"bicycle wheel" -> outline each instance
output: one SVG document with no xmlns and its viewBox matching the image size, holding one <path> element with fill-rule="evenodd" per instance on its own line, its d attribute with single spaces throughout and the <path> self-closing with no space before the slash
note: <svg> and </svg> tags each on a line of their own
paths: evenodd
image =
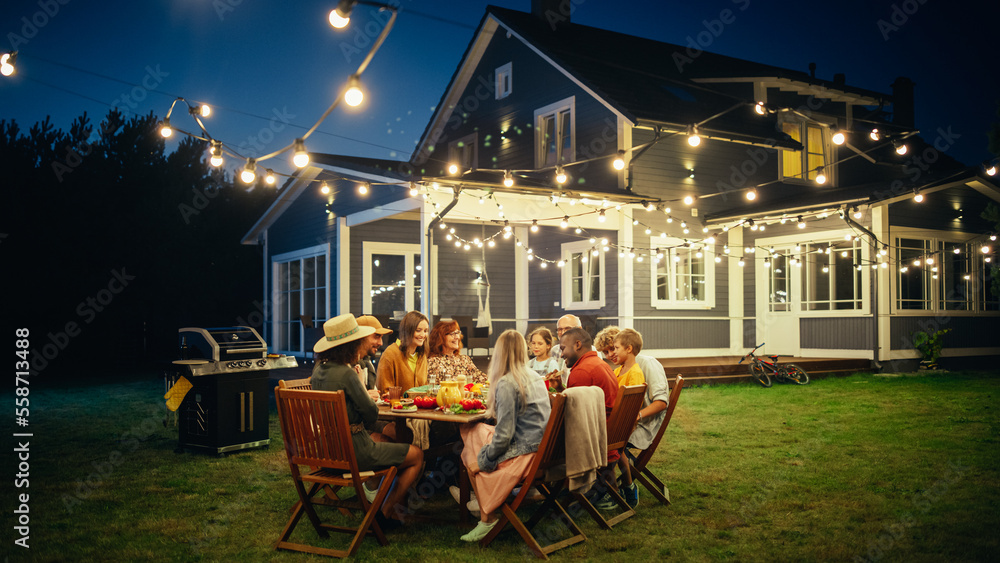
<svg viewBox="0 0 1000 563">
<path fill-rule="evenodd" d="M 804 385 L 809 383 L 809 377 L 806 371 L 794 364 L 788 364 L 783 367 L 784 374 L 787 379 L 799 385 Z"/>
<path fill-rule="evenodd" d="M 766 388 L 771 387 L 772 383 L 770 378 L 764 368 L 756 363 L 751 363 L 749 367 L 751 376 L 761 385 Z"/>
</svg>

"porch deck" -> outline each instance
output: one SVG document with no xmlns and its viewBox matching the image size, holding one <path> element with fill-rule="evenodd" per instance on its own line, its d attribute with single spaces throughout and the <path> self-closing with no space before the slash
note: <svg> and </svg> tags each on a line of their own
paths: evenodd
<svg viewBox="0 0 1000 563">
<path fill-rule="evenodd" d="M 701 385 L 747 381 L 751 381 L 746 364 L 739 365 L 740 356 L 719 356 L 715 357 L 663 358 L 658 359 L 664 367 L 668 380 L 679 372 L 689 385 Z M 813 378 L 819 378 L 831 375 L 845 375 L 870 369 L 871 361 L 866 359 L 822 358 L 808 358 L 788 356 L 781 356 L 778 360 L 780 364 L 795 363 L 804 369 Z M 271 373 L 271 379 L 293 379 L 310 377 L 312 370 L 312 360 L 300 360 L 299 367 L 291 369 L 276 370 Z M 486 372 L 489 360 L 488 356 L 476 356 L 473 362 L 482 370 Z"/>
</svg>

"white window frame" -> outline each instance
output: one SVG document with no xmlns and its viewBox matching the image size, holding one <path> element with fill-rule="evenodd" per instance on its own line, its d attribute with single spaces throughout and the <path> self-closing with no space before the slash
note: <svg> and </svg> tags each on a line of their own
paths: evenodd
<svg viewBox="0 0 1000 563">
<path fill-rule="evenodd" d="M 309 258 L 324 257 L 326 266 L 324 273 L 325 283 L 323 287 L 325 308 L 313 317 L 314 326 L 320 325 L 330 316 L 331 304 L 330 293 L 331 275 L 330 248 L 328 244 L 321 244 L 294 251 L 271 256 L 272 286 L 273 299 L 271 320 L 272 350 L 276 353 L 283 353 L 287 355 L 304 356 L 313 344 L 306 342 L 304 327 L 298 322 L 300 350 L 278 348 L 282 340 L 279 335 L 283 324 L 294 324 L 299 318 L 283 320 L 281 308 L 284 302 L 281 293 L 279 279 L 281 265 L 295 261 L 300 261 L 300 273 L 302 269 L 301 262 Z M 299 315 L 305 314 L 304 309 L 305 299 L 299 298 Z M 300 282 L 299 292 L 304 291 Z"/>
<path fill-rule="evenodd" d="M 835 171 L 830 130 L 829 125 L 821 122 L 803 119 L 783 114 L 779 119 L 779 127 L 782 131 L 785 123 L 794 124 L 799 126 L 800 143 L 804 148 L 800 151 L 779 151 L 781 158 L 779 159 L 780 173 L 782 180 L 803 183 L 815 183 L 814 179 L 809 177 L 811 168 L 809 164 L 809 151 L 808 134 L 810 126 L 820 129 L 822 150 L 824 162 L 823 167 L 827 180 L 825 186 L 835 186 Z M 786 153 L 793 153 L 798 154 L 801 170 L 805 177 L 786 175 L 784 162 Z"/>
<path fill-rule="evenodd" d="M 805 244 L 800 243 L 802 250 L 798 252 L 791 251 L 791 256 L 801 260 L 799 279 L 800 286 L 799 297 L 800 310 L 805 312 L 828 311 L 841 312 L 862 310 L 864 298 L 863 291 L 864 270 L 858 275 L 857 264 L 866 264 L 862 260 L 862 242 L 858 239 L 853 239 L 850 248 L 846 247 L 847 242 L 842 239 L 835 239 L 811 241 Z M 849 252 L 850 263 L 852 299 L 836 299 L 838 266 L 838 252 L 841 259 L 845 251 Z M 814 276 L 827 276 L 826 298 L 807 299 L 815 286 Z M 827 270 L 816 273 L 811 270 L 812 262 Z M 838 304 L 850 303 L 851 307 L 838 307 Z M 825 304 L 828 308 L 811 308 Z M 833 248 L 828 255 L 827 248 Z M 842 263 L 840 267 L 845 267 Z"/>
<path fill-rule="evenodd" d="M 562 299 L 563 309 L 570 310 L 600 309 L 604 307 L 606 299 L 607 261 L 607 254 L 598 250 L 600 259 L 598 271 L 595 275 L 599 276 L 599 300 L 592 300 L 572 301 L 572 284 L 571 259 L 573 254 L 586 254 L 588 259 L 587 263 L 591 264 L 591 251 L 597 247 L 586 240 L 575 242 L 561 244 L 561 258 L 565 264 L 562 270 Z M 584 287 L 589 287 L 586 273 Z"/>
<path fill-rule="evenodd" d="M 711 309 L 715 307 L 715 251 L 710 245 L 700 248 L 682 246 L 685 241 L 671 238 L 665 240 L 661 237 L 650 237 L 650 247 L 656 252 L 657 247 L 667 247 L 662 252 L 663 258 L 658 260 L 654 257 L 650 267 L 651 295 L 651 307 L 658 309 Z M 667 296 L 677 295 L 675 289 L 679 280 L 677 269 L 679 261 L 675 261 L 675 257 L 687 253 L 694 254 L 700 250 L 703 255 L 701 259 L 704 263 L 705 289 L 705 300 L 690 300 L 660 299 L 658 289 L 660 262 L 664 261 L 667 268 Z"/>
<path fill-rule="evenodd" d="M 893 272 L 891 300 L 894 314 L 924 316 L 930 313 L 937 313 L 958 316 L 969 315 L 998 314 L 997 309 L 991 309 L 985 298 L 986 294 L 979 286 L 985 279 L 985 270 L 990 266 L 984 262 L 985 255 L 978 250 L 981 245 L 966 243 L 976 235 L 935 231 L 919 231 L 900 229 L 893 231 L 891 239 L 893 247 L 892 256 Z M 948 308 L 949 303 L 959 303 L 954 299 L 948 299 L 945 290 L 946 286 L 953 285 L 949 281 L 950 272 L 942 268 L 950 252 L 955 246 L 959 246 L 961 250 L 960 256 L 973 260 L 974 267 L 968 274 L 973 278 L 965 283 L 967 291 L 965 308 Z M 900 269 L 904 265 L 909 269 L 905 275 L 922 275 L 925 291 L 924 308 L 901 308 L 899 291 L 903 274 Z M 927 252 L 936 260 L 930 269 L 926 266 L 925 259 L 918 271 L 912 264 L 912 259 L 908 258 L 904 264 L 900 259 L 900 239 L 918 240 L 924 242 Z"/>
<path fill-rule="evenodd" d="M 512 63 L 509 62 L 495 69 L 495 99 L 499 100 L 508 97 L 512 92 Z"/>
<path fill-rule="evenodd" d="M 414 292 L 414 285 L 408 282 L 414 279 L 420 279 L 420 270 L 415 267 L 414 255 L 421 255 L 421 244 L 411 244 L 375 242 L 363 241 L 362 304 L 363 314 L 372 314 L 372 301 L 371 297 L 372 275 L 371 267 L 372 255 L 378 254 L 387 255 L 405 256 L 405 275 L 407 280 L 404 299 L 404 310 L 409 311 L 417 309 L 415 305 L 416 300 Z M 422 296 L 421 301 L 421 306 L 427 303 L 428 288 L 421 287 Z M 436 252 L 431 257 L 436 263 Z"/>
<path fill-rule="evenodd" d="M 469 170 L 474 170 L 478 168 L 478 134 L 475 132 L 450 142 L 448 146 L 448 162 L 458 164 L 461 174 Z M 468 160 L 461 157 L 468 154 Z M 469 151 L 464 150 L 467 147 L 472 147 Z"/>
<path fill-rule="evenodd" d="M 536 168 L 542 168 L 551 167 L 557 164 L 567 164 L 575 161 L 576 138 L 575 111 L 575 95 L 545 106 L 534 111 L 535 143 L 535 160 Z M 558 117 L 562 111 L 568 111 L 569 117 L 569 130 L 568 135 L 571 147 L 563 150 L 562 143 L 556 143 L 556 157 L 555 162 L 551 163 L 547 161 L 546 143 L 544 137 L 544 129 L 541 125 L 543 119 L 550 116 L 554 117 L 556 139 L 562 138 L 562 121 Z"/>
</svg>

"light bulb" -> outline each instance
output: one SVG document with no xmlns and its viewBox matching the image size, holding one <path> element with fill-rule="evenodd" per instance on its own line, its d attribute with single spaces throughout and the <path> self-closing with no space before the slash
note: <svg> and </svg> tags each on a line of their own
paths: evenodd
<svg viewBox="0 0 1000 563">
<path fill-rule="evenodd" d="M 602 208 L 599 212 L 599 216 L 598 219 L 601 223 L 606 221 L 606 217 L 605 212 Z"/>
<path fill-rule="evenodd" d="M 556 175 L 555 179 L 558 184 L 562 184 L 567 181 L 567 177 L 562 166 L 558 166 L 556 170 Z"/>
<path fill-rule="evenodd" d="M 997 171 L 997 169 L 996 165 L 991 165 L 987 167 L 986 167 L 985 171 L 987 175 L 992 176 L 996 175 Z"/>
<path fill-rule="evenodd" d="M 880 134 L 879 130 L 876 128 L 871 130 L 869 134 L 870 139 L 874 141 L 878 141 L 880 138 Z"/>
<path fill-rule="evenodd" d="M 323 195 L 327 195 L 330 193 L 330 189 L 329 185 L 325 182 L 323 182 L 320 187 L 320 191 Z"/>
<path fill-rule="evenodd" d="M 370 183 L 365 182 L 367 183 L 359 184 L 358 190 L 361 195 L 366 195 L 369 191 L 370 187 Z"/>
<path fill-rule="evenodd" d="M 294 152 L 292 162 L 298 168 L 302 168 L 309 164 L 309 156 L 305 149 L 304 142 L 301 138 L 294 141 Z"/>
<path fill-rule="evenodd" d="M 755 112 L 759 115 L 765 115 L 767 111 L 765 107 L 764 102 L 760 101 L 757 101 L 754 107 Z"/>
<path fill-rule="evenodd" d="M 613 167 L 617 170 L 623 170 L 625 166 L 624 158 L 625 152 L 624 150 L 619 150 L 616 157 L 613 161 Z"/>
<path fill-rule="evenodd" d="M 412 197 L 416 197 L 419 193 L 419 191 L 415 183 L 411 182 L 410 181 L 409 188 L 409 195 Z"/>
<path fill-rule="evenodd" d="M 255 165 L 255 161 L 253 158 L 249 158 L 240 175 L 242 181 L 247 184 L 250 184 L 254 182 L 256 178 Z"/>
<path fill-rule="evenodd" d="M 854 207 L 853 214 L 854 218 L 857 219 L 861 219 L 862 217 L 862 213 L 858 207 Z"/>
<path fill-rule="evenodd" d="M 755 200 L 757 196 L 757 192 L 756 189 L 752 189 L 747 192 L 746 192 L 745 196 L 747 200 L 751 201 Z"/>
<path fill-rule="evenodd" d="M 353 76 L 349 82 L 349 86 L 344 95 L 344 100 L 349 106 L 356 107 L 362 103 L 364 99 L 364 94 L 360 87 L 360 82 L 356 76 Z"/>
<path fill-rule="evenodd" d="M 503 182 L 504 186 L 509 188 L 513 186 L 514 182 L 512 174 L 510 170 L 505 171 Z"/>
<path fill-rule="evenodd" d="M 219 167 L 223 164 L 224 160 L 222 154 L 221 144 L 213 140 L 210 150 L 211 155 L 209 161 L 212 167 Z"/>
<path fill-rule="evenodd" d="M 211 114 L 211 108 L 209 105 L 205 104 L 201 104 L 199 108 L 199 112 L 202 117 L 209 117 Z"/>
<path fill-rule="evenodd" d="M 350 12 L 354 2 L 350 1 L 341 1 L 337 7 L 329 13 L 329 22 L 334 28 L 341 29 L 345 28 L 350 23 Z"/>
<path fill-rule="evenodd" d="M 827 176 L 825 174 L 823 167 L 819 167 L 817 173 L 816 179 L 817 184 L 821 185 L 825 184 L 827 180 Z"/>
<path fill-rule="evenodd" d="M 538 227 L 537 218 L 535 221 L 534 219 L 530 228 L 531 232 L 538 232 Z"/>
<path fill-rule="evenodd" d="M 568 226 L 569 217 L 565 216 L 561 222 L 560 224 L 563 229 L 567 228 Z"/>
<path fill-rule="evenodd" d="M 683 202 L 687 205 L 692 205 L 694 201 L 693 197 L 689 195 L 688 195 L 684 197 Z"/>
<path fill-rule="evenodd" d="M 834 144 L 839 146 L 844 144 L 846 140 L 844 133 L 838 131 L 838 132 L 834 133 L 831 140 Z"/>
<path fill-rule="evenodd" d="M 165 138 L 169 138 L 172 134 L 172 130 L 169 122 L 169 118 L 163 118 L 165 119 L 161 122 L 161 126 L 159 131 L 161 135 Z"/>
<path fill-rule="evenodd" d="M 698 134 L 697 127 L 693 125 L 688 127 L 688 142 L 690 146 L 695 147 L 699 145 L 702 140 Z"/>
<path fill-rule="evenodd" d="M 275 185 L 277 180 L 276 176 L 271 169 L 266 169 L 265 180 L 266 185 Z"/>
<path fill-rule="evenodd" d="M 895 148 L 895 150 L 898 155 L 905 155 L 907 152 L 907 145 L 897 142 L 895 144 L 894 142 Z"/>
<path fill-rule="evenodd" d="M 0 73 L 4 76 L 11 76 L 14 72 L 15 69 L 13 65 L 14 60 L 16 57 L 16 53 L 4 53 L 0 58 Z"/>
<path fill-rule="evenodd" d="M 915 202 L 920 203 L 924 201 L 924 196 L 918 191 L 915 190 L 914 193 L 914 198 L 913 198 Z"/>
</svg>

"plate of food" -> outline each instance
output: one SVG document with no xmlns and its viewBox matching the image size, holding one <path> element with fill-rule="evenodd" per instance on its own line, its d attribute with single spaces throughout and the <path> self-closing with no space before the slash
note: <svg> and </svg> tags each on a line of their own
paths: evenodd
<svg viewBox="0 0 1000 563">
<path fill-rule="evenodd" d="M 480 414 L 485 412 L 486 407 L 482 400 L 478 399 L 464 399 L 455 403 L 448 407 L 444 407 L 440 410 L 447 414 Z"/>
<path fill-rule="evenodd" d="M 399 412 L 412 412 L 417 410 L 417 407 L 412 399 L 401 399 L 392 402 L 391 410 Z"/>
</svg>

